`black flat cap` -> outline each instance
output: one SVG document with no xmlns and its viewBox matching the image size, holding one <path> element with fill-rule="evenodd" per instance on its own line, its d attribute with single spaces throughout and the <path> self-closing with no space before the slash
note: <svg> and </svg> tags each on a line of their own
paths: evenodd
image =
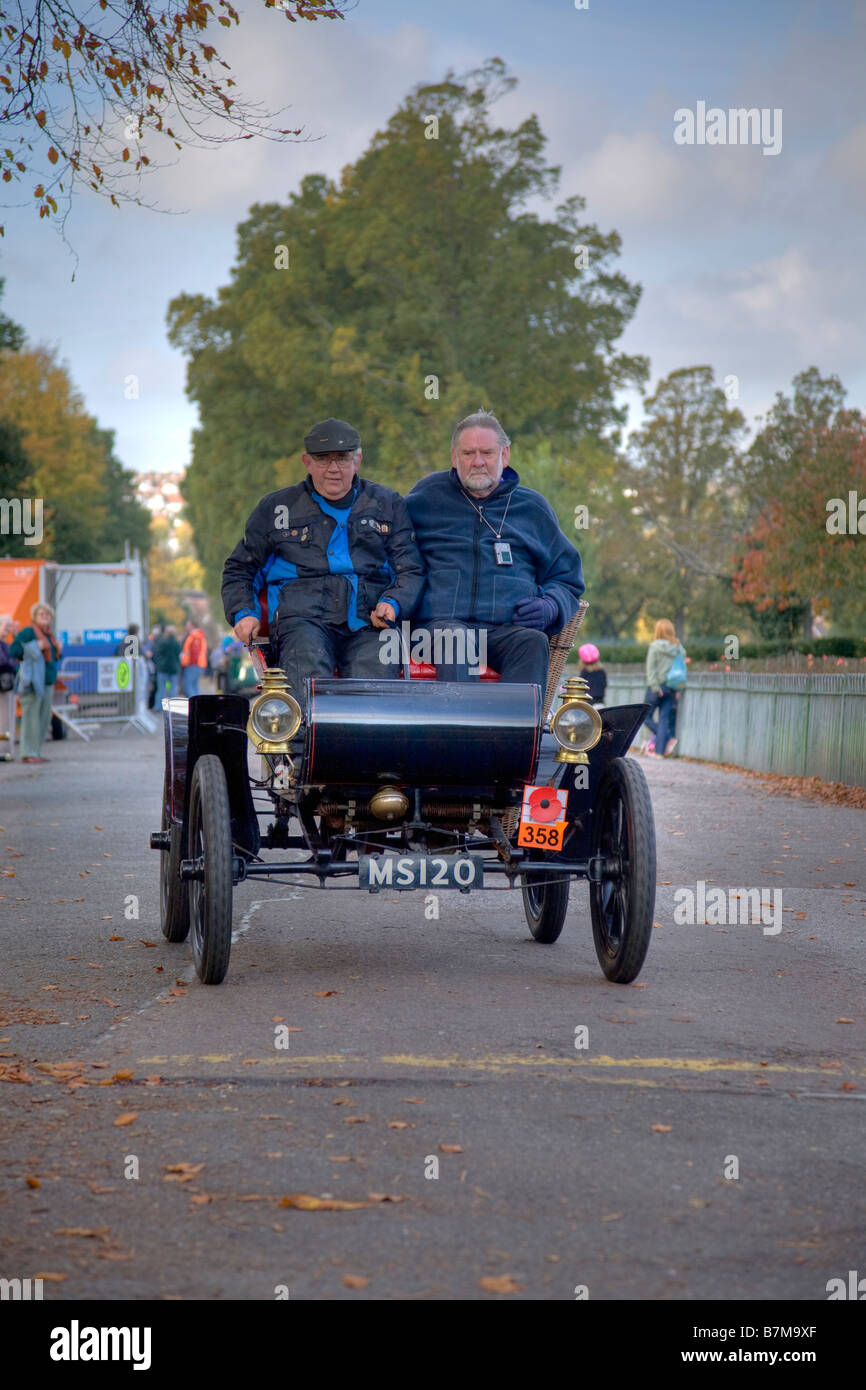
<svg viewBox="0 0 866 1390">
<path fill-rule="evenodd" d="M 313 427 L 305 437 L 304 441 L 306 452 L 312 455 L 354 450 L 361 446 L 361 438 L 359 432 L 347 422 L 331 417 Z"/>
</svg>

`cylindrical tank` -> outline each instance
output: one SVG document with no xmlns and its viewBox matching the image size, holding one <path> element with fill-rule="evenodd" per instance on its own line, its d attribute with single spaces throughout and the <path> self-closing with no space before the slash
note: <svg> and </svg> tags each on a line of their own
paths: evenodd
<svg viewBox="0 0 866 1390">
<path fill-rule="evenodd" d="M 442 787 L 517 786 L 533 778 L 540 738 L 541 692 L 536 685 L 470 682 L 464 683 L 394 680 L 360 680 L 326 678 L 310 680 L 304 782 L 359 786 L 383 781 Z"/>
</svg>

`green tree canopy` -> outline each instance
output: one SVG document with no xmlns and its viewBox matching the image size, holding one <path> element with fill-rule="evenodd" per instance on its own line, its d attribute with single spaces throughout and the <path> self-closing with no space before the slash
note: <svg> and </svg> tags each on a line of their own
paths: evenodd
<svg viewBox="0 0 866 1390">
<path fill-rule="evenodd" d="M 455 420 L 482 405 L 496 410 L 516 445 L 514 461 L 546 440 L 556 455 L 614 435 L 624 418 L 614 403 L 618 388 L 645 379 L 645 361 L 617 352 L 616 344 L 638 303 L 639 289 L 615 269 L 621 239 L 583 220 L 584 200 L 570 196 L 547 220 L 528 205 L 556 194 L 560 171 L 544 161 L 545 139 L 534 116 L 509 131 L 492 123 L 492 105 L 514 82 L 501 62 L 492 59 L 478 72 L 414 90 L 356 163 L 346 168 L 337 184 L 320 175 L 308 176 L 286 204 L 255 205 L 239 229 L 237 263 L 215 299 L 183 294 L 169 305 L 169 339 L 188 354 L 188 393 L 198 404 L 201 420 L 184 486 L 188 511 L 211 591 L 251 509 L 263 492 L 302 476 L 302 438 L 313 423 L 330 414 L 348 419 L 362 431 L 367 475 L 406 491 L 424 473 L 447 466 L 449 436 Z"/>
<path fill-rule="evenodd" d="M 642 566 L 646 596 L 652 602 L 654 618 L 669 616 L 682 636 L 687 616 L 694 616 L 696 598 L 706 599 L 708 589 L 719 584 L 730 605 L 731 560 L 740 512 L 739 491 L 735 467 L 745 422 L 740 410 L 731 407 L 722 389 L 716 386 L 710 366 L 677 369 L 663 379 L 645 403 L 648 420 L 630 439 L 633 463 L 631 487 L 637 512 L 642 521 Z"/>
</svg>

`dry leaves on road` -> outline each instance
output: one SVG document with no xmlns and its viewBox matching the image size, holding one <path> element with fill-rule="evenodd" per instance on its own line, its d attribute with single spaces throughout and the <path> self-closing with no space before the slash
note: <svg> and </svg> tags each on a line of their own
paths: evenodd
<svg viewBox="0 0 866 1390">
<path fill-rule="evenodd" d="M 32 1189 L 37 1189 L 41 1187 L 41 1181 L 37 1178 L 30 1175 L 27 1175 L 25 1179 L 27 1186 Z"/>
<path fill-rule="evenodd" d="M 287 1207 L 307 1211 L 345 1211 L 366 1208 L 374 1204 L 369 1201 L 352 1202 L 333 1198 L 319 1198 L 310 1194 L 300 1193 L 295 1193 L 282 1198 L 277 1205 L 281 1207 Z"/>
<path fill-rule="evenodd" d="M 194 1164 L 187 1162 L 182 1162 L 165 1166 L 164 1181 L 171 1181 L 184 1183 L 189 1181 L 204 1168 L 205 1163 Z"/>
<path fill-rule="evenodd" d="M 327 997 L 338 994 L 342 991 L 336 990 L 325 990 L 327 991 L 315 992 L 313 997 L 320 998 Z"/>
<path fill-rule="evenodd" d="M 367 1286 L 370 1282 L 369 1278 L 356 1275 L 346 1275 L 343 1280 L 344 1286 L 357 1289 L 361 1289 Z"/>
<path fill-rule="evenodd" d="M 63 1236 L 81 1238 L 91 1238 L 107 1242 L 111 1227 L 103 1226 L 96 1228 L 73 1226 L 54 1230 L 52 1234 L 56 1236 Z"/>
<path fill-rule="evenodd" d="M 124 1127 L 134 1122 L 138 1117 L 138 1112 L 127 1112 L 117 1117 L 113 1123 L 115 1127 Z"/>
<path fill-rule="evenodd" d="M 455 1154 L 464 1152 L 461 1145 L 449 1144 L 440 1143 L 438 1147 L 440 1152 L 447 1154 Z"/>
<path fill-rule="evenodd" d="M 845 1017 L 840 1017 L 836 1019 L 836 1023 L 841 1024 L 853 1024 L 854 1022 L 853 1018 Z"/>
<path fill-rule="evenodd" d="M 513 1276 L 507 1274 L 499 1276 L 484 1276 L 479 1281 L 479 1286 L 486 1292 L 501 1294 L 517 1293 L 523 1291 L 524 1286 L 516 1282 Z"/>
<path fill-rule="evenodd" d="M 671 1132 L 673 1126 L 660 1124 L 655 1124 L 651 1125 L 651 1132 L 664 1133 Z"/>
<path fill-rule="evenodd" d="M 391 1120 L 387 1126 L 391 1129 L 403 1129 L 413 1127 L 409 1122 L 397 1120 Z"/>
</svg>

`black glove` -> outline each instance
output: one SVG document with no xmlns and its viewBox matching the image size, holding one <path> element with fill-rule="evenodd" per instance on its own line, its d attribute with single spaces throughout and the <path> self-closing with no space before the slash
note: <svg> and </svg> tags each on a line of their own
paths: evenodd
<svg viewBox="0 0 866 1390">
<path fill-rule="evenodd" d="M 546 596 L 523 599 L 514 609 L 514 622 L 518 625 L 525 627 L 543 630 L 551 626 L 559 618 L 559 606 L 555 600 Z"/>
</svg>

